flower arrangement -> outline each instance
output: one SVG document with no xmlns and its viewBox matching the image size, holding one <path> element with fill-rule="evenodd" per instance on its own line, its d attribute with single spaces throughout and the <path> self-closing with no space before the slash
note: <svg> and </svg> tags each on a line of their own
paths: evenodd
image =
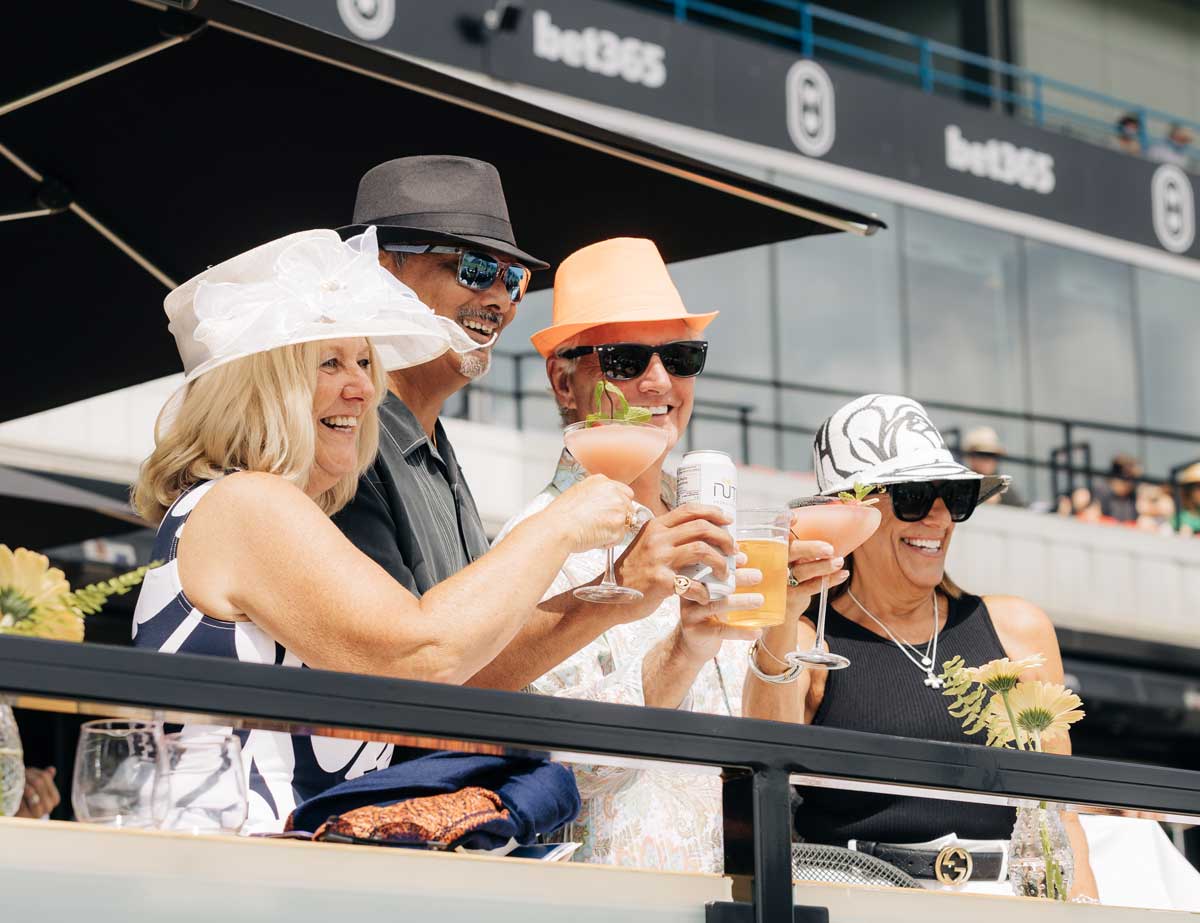
<svg viewBox="0 0 1200 923">
<path fill-rule="evenodd" d="M 961 719 L 965 734 L 972 735 L 987 730 L 987 746 L 1043 752 L 1045 745 L 1068 736 L 1070 726 L 1084 717 L 1081 698 L 1062 685 L 1043 681 L 1020 681 L 1021 674 L 1045 664 L 1041 653 L 1014 660 L 1001 658 L 976 667 L 968 667 L 960 656 L 945 663 L 941 678 L 945 684 L 943 695 L 955 697 L 948 707 L 950 715 Z M 1019 813 L 1010 851 L 1010 875 L 1017 893 L 1063 901 L 1067 900 L 1073 864 L 1059 817 L 1047 817 L 1047 802 L 1039 802 L 1036 820 L 1023 809 Z M 1040 867 L 1035 875 L 1024 859 L 1033 852 Z"/>
<path fill-rule="evenodd" d="M 82 641 L 84 636 L 84 616 L 99 612 L 109 597 L 127 593 L 142 581 L 146 573 L 156 562 L 106 581 L 72 591 L 62 570 L 51 567 L 47 556 L 22 548 L 12 549 L 0 543 L 0 634 L 11 634 L 70 641 Z"/>
</svg>

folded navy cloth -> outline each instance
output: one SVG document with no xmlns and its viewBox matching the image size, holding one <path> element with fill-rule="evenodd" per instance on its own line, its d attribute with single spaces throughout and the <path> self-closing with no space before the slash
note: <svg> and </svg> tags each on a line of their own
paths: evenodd
<svg viewBox="0 0 1200 923">
<path fill-rule="evenodd" d="M 342 783 L 300 804 L 290 816 L 287 830 L 314 831 L 331 817 L 368 805 L 385 805 L 411 799 L 459 791 L 470 786 L 495 791 L 506 809 L 505 816 L 494 817 L 453 844 L 470 848 L 494 849 L 514 839 L 522 845 L 532 843 L 536 835 L 553 832 L 576 817 L 582 804 L 572 771 L 561 765 L 545 760 L 476 755 L 453 752 L 436 752 Z"/>
</svg>

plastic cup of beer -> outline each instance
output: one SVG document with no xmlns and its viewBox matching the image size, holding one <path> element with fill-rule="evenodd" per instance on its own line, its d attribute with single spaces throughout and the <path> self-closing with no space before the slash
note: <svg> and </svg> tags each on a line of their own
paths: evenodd
<svg viewBox="0 0 1200 923">
<path fill-rule="evenodd" d="M 789 510 L 782 508 L 737 510 L 735 536 L 739 550 L 748 557 L 745 567 L 760 569 L 763 575 L 762 583 L 747 590 L 764 595 L 764 605 L 757 609 L 727 611 L 721 616 L 727 623 L 745 628 L 763 628 L 781 625 L 785 619 L 788 563 L 788 536 L 791 517 Z"/>
</svg>

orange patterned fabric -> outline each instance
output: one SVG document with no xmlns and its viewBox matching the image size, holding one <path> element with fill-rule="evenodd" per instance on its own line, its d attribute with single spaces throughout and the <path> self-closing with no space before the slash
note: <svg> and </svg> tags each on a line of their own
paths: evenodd
<svg viewBox="0 0 1200 923">
<path fill-rule="evenodd" d="M 317 830 L 313 838 L 317 840 L 346 837 L 361 840 L 374 840 L 384 843 L 436 843 L 451 846 L 459 839 L 486 823 L 499 819 L 508 819 L 508 812 L 495 792 L 478 787 L 469 787 L 456 792 L 407 800 L 384 806 L 368 805 L 331 818 Z"/>
</svg>

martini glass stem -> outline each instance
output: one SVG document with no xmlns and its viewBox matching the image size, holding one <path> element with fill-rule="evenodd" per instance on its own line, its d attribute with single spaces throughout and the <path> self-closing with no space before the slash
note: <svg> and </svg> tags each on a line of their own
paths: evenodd
<svg viewBox="0 0 1200 923">
<path fill-rule="evenodd" d="M 614 557 L 614 546 L 609 546 L 606 550 L 607 563 L 605 576 L 600 586 L 610 587 L 617 585 L 615 574 Z"/>
<path fill-rule="evenodd" d="M 814 650 L 820 651 L 824 649 L 824 638 L 828 600 L 829 580 L 828 574 L 822 578 L 816 629 L 816 636 L 814 644 Z"/>
</svg>

